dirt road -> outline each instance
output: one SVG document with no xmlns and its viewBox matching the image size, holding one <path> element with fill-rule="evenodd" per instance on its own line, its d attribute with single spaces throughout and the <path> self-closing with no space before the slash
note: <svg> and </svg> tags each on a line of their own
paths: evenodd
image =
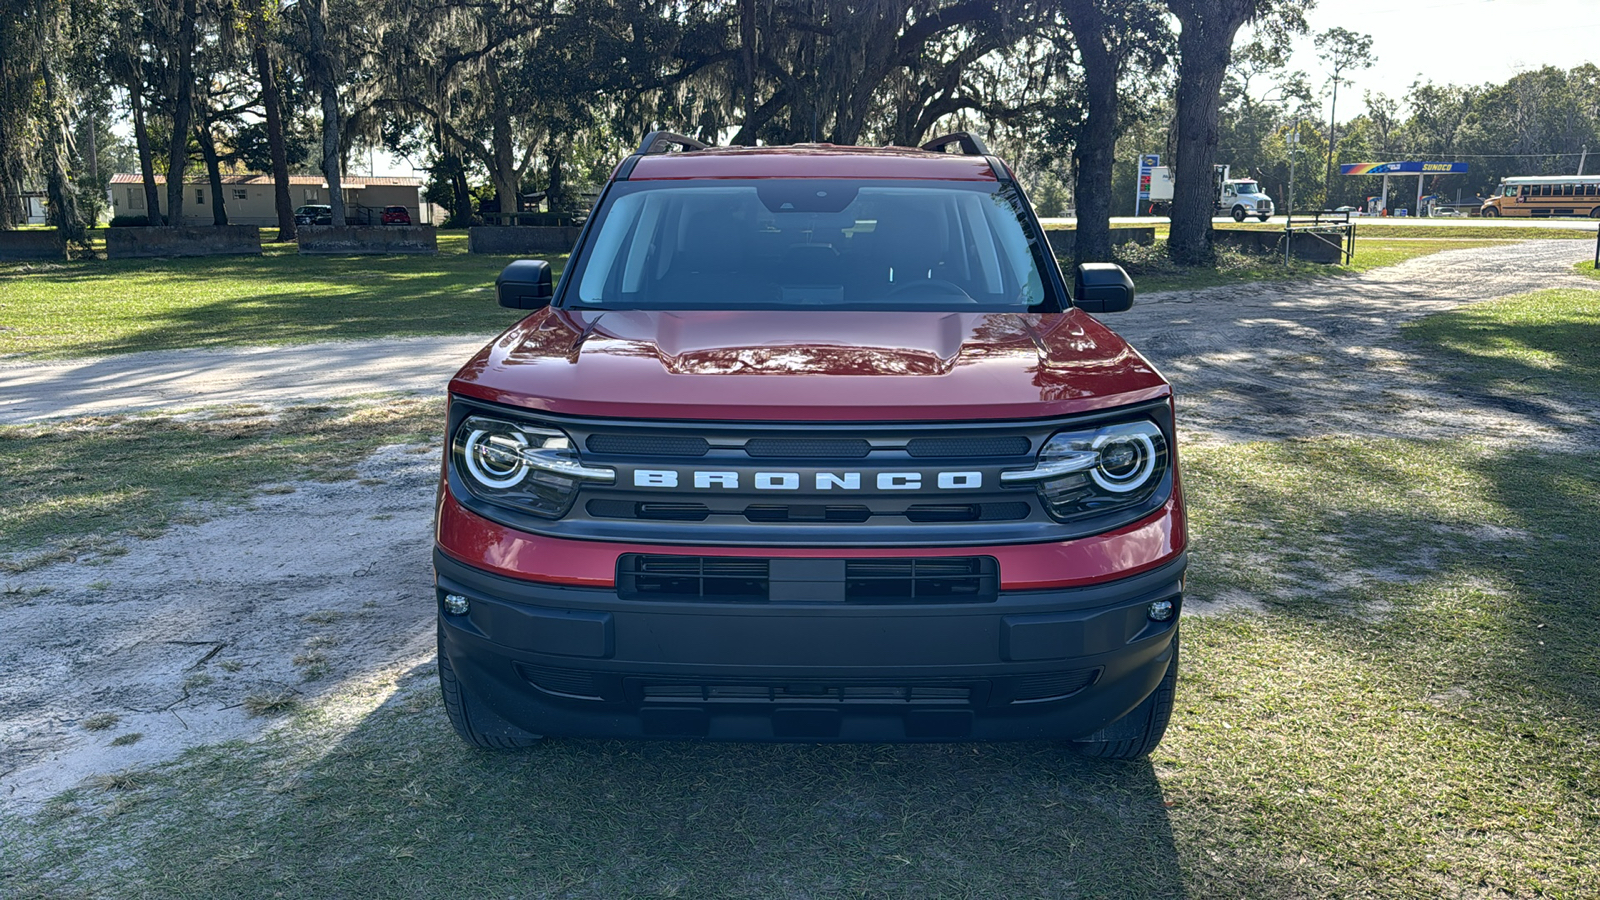
<svg viewBox="0 0 1600 900">
<path fill-rule="evenodd" d="M 361 470 L 365 482 L 298 483 L 258 497 L 251 509 L 224 512 L 201 524 L 181 526 L 100 564 L 58 564 L 6 579 L 0 598 L 0 668 L 0 803 L 26 810 L 86 777 L 173 758 L 186 747 L 255 735 L 275 719 L 250 716 L 245 703 L 278 697 L 310 699 L 349 679 L 427 659 L 433 650 L 429 517 L 438 461 L 435 448 L 399 448 L 376 453 Z M 1354 278 L 1149 295 L 1111 321 L 1176 382 L 1189 436 L 1205 440 L 1269 439 L 1332 432 L 1413 436 L 1500 433 L 1557 442 L 1597 422 L 1595 412 L 1524 404 L 1525 409 L 1459 390 L 1425 368 L 1396 340 L 1398 322 L 1462 304 L 1559 284 L 1600 288 L 1570 271 L 1588 248 L 1575 242 L 1543 241 L 1502 248 L 1445 252 Z M 152 354 L 0 373 L 5 420 L 227 402 L 281 402 L 391 390 L 435 391 L 481 340 L 442 338 L 256 350 Z M 117 716 L 117 724 L 99 731 L 84 728 L 97 713 Z"/>
</svg>

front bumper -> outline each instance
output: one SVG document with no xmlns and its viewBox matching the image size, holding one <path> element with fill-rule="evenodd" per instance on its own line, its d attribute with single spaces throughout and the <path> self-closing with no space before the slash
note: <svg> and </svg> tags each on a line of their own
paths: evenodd
<svg viewBox="0 0 1600 900">
<path fill-rule="evenodd" d="M 441 643 L 463 689 L 509 722 L 532 733 L 556 736 L 832 741 L 924 741 L 1082 738 L 1127 714 L 1157 688 L 1173 654 L 1178 614 L 1161 623 L 1147 617 L 1151 602 L 1168 599 L 1180 611 L 1185 556 L 1180 552 L 1156 568 L 1124 578 L 1082 587 L 1002 591 L 995 602 L 915 605 L 842 605 L 831 603 L 732 603 L 623 600 L 613 587 L 573 587 L 514 579 L 465 564 L 435 550 Z M 471 602 L 466 615 L 445 614 L 441 600 L 446 593 L 461 594 Z"/>
</svg>

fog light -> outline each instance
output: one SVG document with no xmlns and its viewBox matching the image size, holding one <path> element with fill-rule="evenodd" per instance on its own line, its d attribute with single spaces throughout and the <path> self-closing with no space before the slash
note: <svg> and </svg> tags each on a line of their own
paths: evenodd
<svg viewBox="0 0 1600 900">
<path fill-rule="evenodd" d="M 1148 610 L 1148 616 L 1150 620 L 1158 622 L 1170 621 L 1175 612 L 1174 604 L 1168 600 L 1160 600 L 1150 603 Z"/>
<path fill-rule="evenodd" d="M 468 612 L 470 607 L 468 599 L 462 595 L 454 594 L 446 594 L 443 600 L 443 605 L 446 612 L 452 615 L 464 615 Z M 1154 612 L 1151 613 L 1152 617 L 1154 617 Z"/>
</svg>

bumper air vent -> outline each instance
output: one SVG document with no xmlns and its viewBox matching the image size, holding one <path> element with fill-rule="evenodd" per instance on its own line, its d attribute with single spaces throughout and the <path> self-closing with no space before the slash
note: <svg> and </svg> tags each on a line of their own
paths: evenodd
<svg viewBox="0 0 1600 900">
<path fill-rule="evenodd" d="M 951 685 L 861 685 L 813 683 L 713 683 L 641 681 L 629 688 L 639 690 L 644 702 L 743 703 L 770 704 L 788 703 L 823 704 L 968 704 L 972 698 L 972 690 L 969 686 Z"/>
<path fill-rule="evenodd" d="M 1034 703 L 1062 699 L 1085 689 L 1097 680 L 1102 670 L 1098 668 L 1087 670 L 1049 673 L 1038 675 L 1026 676 L 1016 679 L 1012 703 Z"/>
<path fill-rule="evenodd" d="M 618 559 L 617 594 L 627 600 L 750 602 L 760 603 L 781 600 L 862 604 L 955 603 L 993 602 L 999 595 L 998 565 L 994 557 L 936 557 L 834 560 L 785 558 L 775 562 L 761 558 L 676 556 L 626 553 Z"/>
</svg>

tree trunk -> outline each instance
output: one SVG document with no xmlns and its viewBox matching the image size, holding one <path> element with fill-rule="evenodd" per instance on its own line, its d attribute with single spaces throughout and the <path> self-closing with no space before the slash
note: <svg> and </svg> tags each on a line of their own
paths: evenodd
<svg viewBox="0 0 1600 900">
<path fill-rule="evenodd" d="M 42 72 L 45 92 L 45 107 L 48 118 L 45 140 L 46 187 L 50 206 L 49 217 L 65 241 L 80 247 L 87 247 L 87 233 L 79 211 L 66 168 L 66 151 L 70 141 L 67 123 L 58 89 L 58 74 L 47 66 L 50 54 L 46 54 L 47 65 Z"/>
<path fill-rule="evenodd" d="M 1074 264 L 1111 261 L 1110 223 L 1112 178 L 1118 115 L 1116 59 L 1106 44 L 1107 24 L 1097 5 L 1098 0 L 1081 0 L 1066 5 L 1066 13 L 1083 63 L 1087 101 L 1087 115 L 1073 150 L 1077 168 L 1075 191 L 1077 223 L 1074 247 Z"/>
<path fill-rule="evenodd" d="M 452 214 L 453 224 L 463 228 L 472 225 L 473 203 L 464 165 L 458 155 L 449 156 L 451 167 L 451 181 L 453 190 L 454 206 Z"/>
<path fill-rule="evenodd" d="M 136 143 L 139 158 L 141 177 L 146 203 L 148 224 L 154 226 L 165 225 L 165 220 L 160 211 L 159 200 L 160 195 L 155 178 L 152 145 L 149 137 L 142 95 L 142 81 L 136 68 L 128 86 L 133 117 Z"/>
<path fill-rule="evenodd" d="M 560 213 L 566 211 L 564 182 L 562 173 L 563 161 L 559 142 L 553 139 L 549 143 L 550 148 L 548 163 L 549 170 L 547 192 L 548 209 L 552 213 Z"/>
<path fill-rule="evenodd" d="M 277 242 L 290 242 L 296 240 L 296 228 L 290 191 L 290 181 L 281 112 L 282 103 L 274 69 L 264 36 L 258 31 L 254 53 L 266 121 L 274 187 L 274 196 L 278 225 Z M 257 23 L 257 29 L 265 27 Z"/>
<path fill-rule="evenodd" d="M 184 0 L 177 46 L 178 66 L 167 174 L 167 223 L 174 226 L 183 225 L 184 175 L 189 160 L 188 151 L 194 82 L 193 61 L 197 12 L 196 0 Z"/>
<path fill-rule="evenodd" d="M 333 73 L 333 62 L 327 44 L 326 26 L 327 10 L 326 0 L 304 0 L 300 5 L 307 23 L 310 40 L 310 61 L 313 80 L 320 94 L 323 118 L 322 153 L 322 170 L 329 190 L 332 225 L 343 226 L 347 224 L 341 177 L 340 154 L 341 127 L 337 88 Z"/>
<path fill-rule="evenodd" d="M 740 0 L 739 13 L 742 95 L 745 127 L 741 128 L 739 135 L 749 134 L 749 143 L 754 144 L 753 132 L 749 132 L 749 124 L 754 119 L 756 110 L 755 93 L 757 27 L 755 16 L 756 12 L 756 0 Z"/>
<path fill-rule="evenodd" d="M 1177 143 L 1169 252 L 1174 261 L 1186 265 L 1209 265 L 1215 260 L 1211 219 L 1217 198 L 1212 179 L 1219 136 L 1218 129 L 1221 88 L 1230 59 L 1234 35 L 1256 6 L 1255 0 L 1168 0 L 1168 5 L 1180 21 L 1179 51 L 1180 65 L 1177 98 Z"/>
<path fill-rule="evenodd" d="M 209 121 L 203 121 L 196 127 L 196 136 L 206 167 L 212 196 L 211 203 L 214 225 L 221 226 L 228 224 L 223 183 L 220 171 L 220 158 L 217 152 Z"/>
</svg>

